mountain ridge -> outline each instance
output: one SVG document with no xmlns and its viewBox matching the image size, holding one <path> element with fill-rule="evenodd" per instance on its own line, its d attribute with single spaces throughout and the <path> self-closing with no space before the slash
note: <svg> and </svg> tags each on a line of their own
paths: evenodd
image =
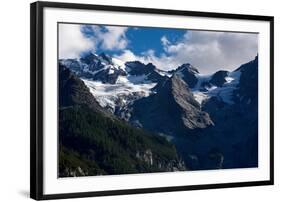
<svg viewBox="0 0 281 202">
<path fill-rule="evenodd" d="M 124 120 L 137 128 L 143 128 L 165 137 L 176 145 L 177 150 L 191 170 L 243 167 L 257 167 L 257 145 L 258 89 L 258 55 L 251 61 L 240 66 L 233 71 L 220 70 L 210 75 L 203 75 L 194 67 L 188 63 L 183 64 L 171 71 L 158 70 L 152 63 L 144 64 L 138 61 L 124 62 L 112 58 L 104 61 L 103 57 L 97 62 L 97 58 L 102 56 L 95 55 L 92 63 L 87 60 L 89 66 L 79 63 L 82 59 L 72 61 L 60 60 L 59 62 L 69 67 L 86 85 L 101 107 L 110 113 Z M 89 69 L 93 74 L 87 74 Z M 108 77 L 111 73 L 115 76 Z M 243 153 L 244 157 L 239 158 Z M 242 127 L 243 131 L 238 130 Z"/>
</svg>

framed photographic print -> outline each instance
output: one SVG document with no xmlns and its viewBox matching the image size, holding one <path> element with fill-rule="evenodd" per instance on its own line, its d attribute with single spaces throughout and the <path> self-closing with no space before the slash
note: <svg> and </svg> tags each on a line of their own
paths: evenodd
<svg viewBox="0 0 281 202">
<path fill-rule="evenodd" d="M 266 185 L 273 185 L 273 22 L 273 16 L 264 16 L 185 11 L 49 2 L 36 2 L 31 5 L 31 198 L 38 200 L 109 195 L 146 193 Z"/>
</svg>

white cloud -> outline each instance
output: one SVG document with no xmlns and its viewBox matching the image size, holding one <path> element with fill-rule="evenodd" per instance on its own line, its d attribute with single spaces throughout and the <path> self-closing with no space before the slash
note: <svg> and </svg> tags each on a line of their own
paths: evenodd
<svg viewBox="0 0 281 202">
<path fill-rule="evenodd" d="M 96 25 L 91 26 L 94 35 L 86 37 L 81 31 L 81 25 L 71 24 L 59 24 L 59 59 L 68 58 L 78 58 L 81 52 L 90 51 L 95 51 L 98 45 L 102 50 L 121 50 L 127 47 L 128 43 L 128 39 L 126 37 L 126 32 L 128 28 L 126 27 L 102 26 L 104 27 L 98 26 L 94 26 Z"/>
<path fill-rule="evenodd" d="M 166 36 L 162 36 L 161 39 L 160 39 L 165 51 L 169 51 L 165 48 L 169 47 L 170 43 L 170 42 L 167 38 Z"/>
<path fill-rule="evenodd" d="M 124 50 L 122 54 L 121 55 L 117 55 L 113 56 L 123 61 L 134 61 L 138 60 L 144 62 L 143 58 L 140 57 L 135 55 L 132 51 L 128 50 Z"/>
<path fill-rule="evenodd" d="M 129 60 L 139 60 L 145 63 L 151 62 L 157 66 L 157 68 L 165 70 L 175 69 L 180 65 L 184 63 L 190 63 L 199 69 L 200 73 L 212 73 L 220 69 L 233 70 L 237 68 L 242 64 L 254 59 L 258 52 L 258 38 L 256 34 L 221 32 L 193 31 L 188 31 L 183 37 L 182 39 L 172 44 L 165 35 L 160 39 L 165 52 L 159 56 L 156 56 L 153 51 L 149 50 L 140 56 L 134 55 L 133 51 L 125 50 L 119 57 L 120 59 L 125 58 Z"/>
<path fill-rule="evenodd" d="M 126 27 L 114 27 L 106 26 L 107 32 L 102 35 L 103 40 L 102 47 L 102 48 L 110 50 L 119 49 L 123 49 L 127 46 L 128 42 L 128 41 L 125 34 L 128 28 Z"/>
<path fill-rule="evenodd" d="M 175 60 L 174 59 L 173 57 L 169 57 L 165 55 L 163 55 L 159 57 L 156 56 L 154 50 L 152 50 L 150 49 L 145 52 L 142 53 L 142 55 L 138 55 L 134 54 L 131 50 L 126 49 L 119 55 L 115 55 L 113 56 L 123 61 L 139 61 L 145 64 L 152 63 L 158 68 L 160 69 L 167 70 L 174 69 L 184 63 L 181 63 Z"/>
<path fill-rule="evenodd" d="M 100 43 L 100 48 L 104 50 L 118 50 L 126 48 L 128 44 L 128 40 L 126 36 L 127 27 L 107 26 L 102 27 L 94 25 L 93 24 L 92 29 L 94 33 L 93 39 L 99 43 Z"/>
<path fill-rule="evenodd" d="M 80 25 L 72 24 L 59 24 L 59 57 L 60 59 L 67 58 L 75 58 L 79 57 L 79 56 L 82 51 L 93 50 L 95 47 L 94 41 L 93 41 L 88 38 L 84 37 L 80 30 Z"/>
<path fill-rule="evenodd" d="M 194 31 L 190 31 L 185 34 L 183 39 L 178 43 L 169 45 L 166 49 L 169 54 L 173 55 L 175 60 L 183 62 L 188 62 L 198 67 L 201 72 L 209 73 L 219 69 L 223 69 L 232 70 L 236 68 L 240 65 L 253 59 L 257 55 L 258 51 L 258 38 L 256 34 L 239 33 L 221 32 Z"/>
</svg>

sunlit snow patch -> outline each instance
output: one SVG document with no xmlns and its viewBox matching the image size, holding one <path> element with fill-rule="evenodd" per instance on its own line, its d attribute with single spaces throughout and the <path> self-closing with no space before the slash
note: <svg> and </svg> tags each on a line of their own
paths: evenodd
<svg viewBox="0 0 281 202">
<path fill-rule="evenodd" d="M 204 88 L 207 90 L 203 91 L 201 89 L 201 85 L 205 82 L 209 82 L 212 76 L 213 75 L 204 75 L 198 74 L 196 75 L 198 80 L 197 84 L 192 90 L 194 97 L 200 105 L 206 100 L 210 98 L 211 97 L 216 97 L 226 103 L 230 104 L 234 104 L 234 102 L 232 98 L 233 96 L 233 92 L 237 87 L 239 83 L 241 72 L 239 71 L 234 71 L 229 73 L 229 74 L 225 79 L 226 81 L 222 87 L 213 86 Z"/>
<path fill-rule="evenodd" d="M 193 94 L 196 101 L 201 105 L 203 101 L 209 98 L 209 96 L 205 93 L 198 91 L 194 91 Z"/>
<path fill-rule="evenodd" d="M 151 89 L 156 86 L 157 83 L 146 82 L 146 76 L 129 76 L 127 77 L 123 76 L 119 76 L 116 84 L 111 84 L 103 83 L 99 81 L 91 81 L 93 80 L 82 79 L 88 88 L 89 86 L 90 91 L 102 107 L 107 107 L 114 111 L 116 106 L 118 102 L 118 106 L 126 105 L 130 102 L 140 98 L 149 96 L 152 92 Z"/>
</svg>

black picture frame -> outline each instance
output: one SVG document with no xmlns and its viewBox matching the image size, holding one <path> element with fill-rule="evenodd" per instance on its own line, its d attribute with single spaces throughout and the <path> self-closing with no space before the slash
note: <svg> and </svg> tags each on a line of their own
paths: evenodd
<svg viewBox="0 0 281 202">
<path fill-rule="evenodd" d="M 30 11 L 30 44 L 31 48 L 30 57 L 31 66 L 30 75 L 30 139 L 30 197 L 37 200 L 56 199 L 84 197 L 130 194 L 179 191 L 206 189 L 252 186 L 269 185 L 274 185 L 274 98 L 274 25 L 274 17 L 270 16 L 248 15 L 221 13 L 188 11 L 178 10 L 159 9 L 111 6 L 69 3 L 47 2 L 36 2 L 31 4 Z M 43 115 L 43 43 L 43 26 L 44 20 L 43 9 L 47 7 L 52 8 L 89 10 L 110 11 L 118 11 L 123 12 L 138 13 L 172 15 L 203 17 L 246 20 L 265 21 L 270 22 L 270 108 L 270 179 L 265 181 L 257 181 L 233 183 L 210 184 L 198 185 L 167 187 L 160 187 L 137 189 L 124 190 L 102 191 L 89 192 L 69 193 L 64 194 L 62 193 L 47 195 L 43 193 Z"/>
</svg>

